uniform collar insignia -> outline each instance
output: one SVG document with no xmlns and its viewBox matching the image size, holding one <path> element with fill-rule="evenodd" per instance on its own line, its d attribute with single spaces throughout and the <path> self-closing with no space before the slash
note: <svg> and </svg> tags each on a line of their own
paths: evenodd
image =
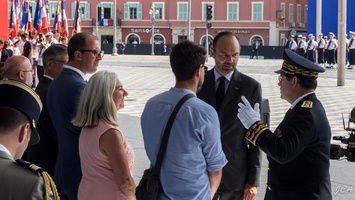
<svg viewBox="0 0 355 200">
<path fill-rule="evenodd" d="M 304 108 L 312 108 L 313 104 L 313 102 L 309 100 L 305 100 L 302 104 L 301 107 Z"/>
</svg>

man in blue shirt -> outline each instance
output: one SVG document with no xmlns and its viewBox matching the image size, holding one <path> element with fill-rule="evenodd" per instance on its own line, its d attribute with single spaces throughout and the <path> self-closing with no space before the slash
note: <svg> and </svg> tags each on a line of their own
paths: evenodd
<svg viewBox="0 0 355 200">
<path fill-rule="evenodd" d="M 214 108 L 196 97 L 193 97 L 183 104 L 177 115 L 172 127 L 171 132 L 161 170 L 160 175 L 160 179 L 162 187 L 159 193 L 159 199 L 165 199 L 210 200 L 214 195 L 220 183 L 222 175 L 222 167 L 226 165 L 227 161 L 221 147 L 219 122 L 217 114 Z M 170 55 L 170 61 L 172 69 L 176 79 L 176 85 L 167 91 L 157 95 L 149 100 L 144 109 L 141 119 L 141 124 L 145 147 L 146 152 L 153 168 L 154 167 L 161 142 L 162 137 L 166 124 L 171 113 L 178 101 L 185 95 L 189 93 L 196 93 L 201 87 L 203 83 L 205 74 L 205 62 L 206 50 L 189 41 L 178 44 L 174 46 Z"/>
</svg>

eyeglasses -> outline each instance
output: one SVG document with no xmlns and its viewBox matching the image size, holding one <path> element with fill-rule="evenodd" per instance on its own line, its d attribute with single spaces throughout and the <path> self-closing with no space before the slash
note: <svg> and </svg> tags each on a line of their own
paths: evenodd
<svg viewBox="0 0 355 200">
<path fill-rule="evenodd" d="M 28 72 L 33 73 L 35 71 L 32 69 L 30 70 L 20 70 L 16 75 L 20 74 L 20 72 Z"/>
<path fill-rule="evenodd" d="M 28 72 L 33 73 L 34 70 L 32 69 L 30 70 L 22 70 L 19 72 L 23 71 L 21 72 Z"/>
<path fill-rule="evenodd" d="M 84 52 L 91 52 L 96 58 L 99 54 L 101 58 L 102 57 L 104 56 L 104 51 L 102 50 L 79 50 L 77 51 Z"/>
<path fill-rule="evenodd" d="M 55 59 L 48 59 L 51 60 L 62 63 L 62 64 L 66 64 L 67 62 L 68 61 L 64 61 Z"/>
</svg>

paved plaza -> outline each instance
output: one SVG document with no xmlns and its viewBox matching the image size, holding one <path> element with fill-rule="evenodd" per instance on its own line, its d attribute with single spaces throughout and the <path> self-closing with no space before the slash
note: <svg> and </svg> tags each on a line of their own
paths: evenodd
<svg viewBox="0 0 355 200">
<path fill-rule="evenodd" d="M 125 108 L 119 111 L 120 125 L 121 130 L 132 146 L 135 152 L 135 159 L 134 180 L 138 183 L 144 169 L 149 167 L 149 162 L 145 153 L 140 126 L 140 117 L 146 102 L 149 98 L 174 86 L 175 81 L 169 65 L 169 56 L 163 56 L 120 55 L 116 56 L 112 56 L 106 54 L 100 64 L 99 70 L 106 70 L 115 71 L 122 82 L 129 95 L 126 97 Z M 326 73 L 320 74 L 316 94 L 325 107 L 332 130 L 334 136 L 344 136 L 348 134 L 343 129 L 342 114 L 343 112 L 347 122 L 348 114 L 355 105 L 355 70 L 345 70 L 345 86 L 337 86 L 337 69 L 327 69 Z M 251 60 L 247 58 L 240 58 L 238 66 L 238 70 L 254 78 L 260 82 L 262 86 L 262 92 L 263 98 L 269 100 L 270 108 L 270 129 L 274 130 L 282 119 L 290 104 L 284 100 L 280 99 L 280 93 L 278 85 L 278 75 L 273 72 L 281 67 L 282 60 Z M 331 160 L 331 175 L 333 199 L 338 200 L 355 200 L 355 163 L 348 162 L 345 160 Z M 257 200 L 263 199 L 265 189 L 267 168 L 268 162 L 264 155 L 262 166 L 261 186 L 258 190 Z M 214 64 L 213 58 L 209 58 L 206 64 L 210 70 Z M 340 143 L 337 141 L 332 141 L 332 143 Z M 355 124 L 351 125 L 355 128 Z"/>
</svg>

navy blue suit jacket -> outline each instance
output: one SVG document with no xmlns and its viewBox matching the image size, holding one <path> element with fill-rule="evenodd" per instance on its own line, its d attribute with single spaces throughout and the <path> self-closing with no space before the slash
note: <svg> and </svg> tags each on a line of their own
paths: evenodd
<svg viewBox="0 0 355 200">
<path fill-rule="evenodd" d="M 78 142 L 81 129 L 72 125 L 71 121 L 76 112 L 77 104 L 81 94 L 86 84 L 86 82 L 79 73 L 67 68 L 64 68 L 60 75 L 55 78 L 49 87 L 47 98 L 49 112 L 56 130 L 58 139 L 58 146 L 59 150 L 54 179 L 57 185 L 61 190 L 63 199 L 77 199 L 77 193 L 80 181 L 82 176 L 81 172 L 80 159 L 78 149 Z"/>
<path fill-rule="evenodd" d="M 265 200 L 297 200 L 301 199 L 314 200 L 332 200 L 330 177 L 329 171 L 330 165 L 329 157 L 330 151 L 331 129 L 323 106 L 314 93 L 306 96 L 297 103 L 293 109 L 288 111 L 283 120 L 273 133 L 269 130 L 263 131 L 257 139 L 256 143 L 268 156 L 269 163 L 267 187 Z M 306 103 L 312 106 L 308 107 L 302 106 Z"/>
</svg>

